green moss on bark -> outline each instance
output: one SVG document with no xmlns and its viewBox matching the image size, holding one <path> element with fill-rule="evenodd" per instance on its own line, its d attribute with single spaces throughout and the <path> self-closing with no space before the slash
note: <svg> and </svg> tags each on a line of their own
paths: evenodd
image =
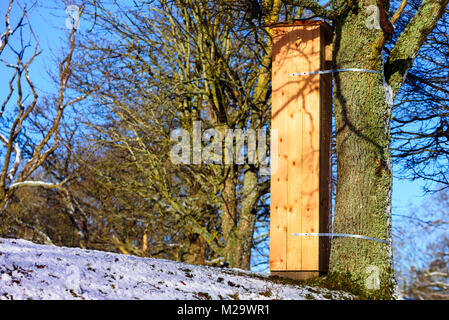
<svg viewBox="0 0 449 320">
<path fill-rule="evenodd" d="M 391 106 L 386 98 L 383 75 L 359 72 L 336 73 L 334 80 L 334 103 L 337 134 L 337 188 L 334 226 L 333 233 L 357 234 L 387 240 L 391 239 L 391 196 L 392 178 L 390 152 L 390 130 Z M 393 268 L 391 243 L 387 244 L 362 239 L 346 238 L 334 238 L 330 262 L 330 277 L 340 283 L 349 283 L 360 296 L 387 299 L 392 298 L 395 285 Z M 381 53 L 372 49 L 379 37 L 379 30 L 367 28 L 365 11 L 362 2 L 359 10 L 355 10 L 335 23 L 334 58 L 337 68 L 361 68 L 382 71 L 383 63 Z"/>
</svg>

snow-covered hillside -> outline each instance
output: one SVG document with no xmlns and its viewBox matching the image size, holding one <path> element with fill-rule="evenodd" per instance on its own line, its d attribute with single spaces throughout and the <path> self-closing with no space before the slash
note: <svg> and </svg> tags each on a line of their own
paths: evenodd
<svg viewBox="0 0 449 320">
<path fill-rule="evenodd" d="M 351 299 L 350 294 L 319 288 L 281 284 L 268 280 L 267 275 L 250 273 L 234 269 L 223 269 L 191 265 L 171 261 L 137 257 L 98 251 L 39 245 L 24 240 L 0 239 L 0 299 L 242 299 Z"/>
</svg>

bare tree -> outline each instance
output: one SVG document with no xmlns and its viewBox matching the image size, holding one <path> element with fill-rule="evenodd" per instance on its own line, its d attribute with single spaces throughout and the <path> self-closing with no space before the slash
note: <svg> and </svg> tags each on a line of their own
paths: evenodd
<svg viewBox="0 0 449 320">
<path fill-rule="evenodd" d="M 109 153 L 113 151 L 122 162 L 121 166 L 135 173 L 124 179 L 117 179 L 114 173 L 105 168 L 94 168 L 100 182 L 114 190 L 118 185 L 135 195 L 139 195 L 165 216 L 166 222 L 176 221 L 178 230 L 188 239 L 182 246 L 197 245 L 198 240 L 206 243 L 210 253 L 205 262 L 220 264 L 227 262 L 231 267 L 250 268 L 255 222 L 267 221 L 267 200 L 269 188 L 269 177 L 259 175 L 260 163 L 239 165 L 197 164 L 172 164 L 168 159 L 173 142 L 170 137 L 171 130 L 182 128 L 192 133 L 192 121 L 201 121 L 203 129 L 216 128 L 224 134 L 228 130 L 269 128 L 270 110 L 271 39 L 269 28 L 255 23 L 272 23 L 280 16 L 281 1 L 265 7 L 247 7 L 245 2 L 217 1 L 162 1 L 155 3 L 136 1 L 130 6 L 106 6 L 100 1 L 93 2 L 92 17 L 96 27 L 81 42 L 87 61 L 81 61 L 90 69 L 80 70 L 74 79 L 74 88 L 89 87 L 100 79 L 108 78 L 104 86 L 94 95 L 96 108 L 95 117 L 85 115 L 90 120 L 88 126 L 94 129 L 92 143 Z M 124 245 L 127 241 L 125 232 L 121 232 L 122 237 L 118 239 Z M 263 231 L 263 240 L 267 241 L 267 233 Z"/>
<path fill-rule="evenodd" d="M 419 52 L 415 63 L 408 73 L 405 84 L 399 95 L 395 108 L 392 130 L 394 141 L 394 154 L 396 163 L 404 169 L 400 173 L 411 179 L 423 179 L 429 183 L 426 189 L 449 188 L 449 168 L 447 164 L 449 159 L 449 83 L 448 79 L 449 65 L 449 10 L 446 9 L 442 18 L 428 38 Z M 410 12 L 398 26 L 403 29 Z M 416 10 L 417 4 L 414 0 L 412 9 Z"/>
<path fill-rule="evenodd" d="M 59 146 L 59 126 L 65 110 L 70 106 L 87 97 L 90 93 L 85 93 L 72 99 L 66 99 L 67 84 L 72 73 L 72 61 L 75 49 L 75 38 L 77 31 L 74 27 L 68 31 L 68 49 L 58 66 L 58 88 L 57 97 L 51 107 L 47 107 L 48 113 L 44 118 L 49 122 L 39 138 L 35 135 L 31 138 L 26 136 L 25 131 L 31 124 L 32 115 L 39 112 L 40 97 L 30 76 L 30 68 L 40 54 L 39 43 L 29 22 L 25 25 L 24 20 L 28 18 L 28 11 L 24 6 L 22 17 L 15 27 L 11 27 L 10 18 L 10 12 L 14 5 L 14 0 L 10 0 L 5 16 L 6 30 L 1 36 L 0 54 L 1 62 L 13 71 L 8 83 L 9 90 L 1 105 L 0 119 L 2 123 L 0 138 L 2 145 L 2 153 L 0 172 L 0 210 L 4 212 L 15 192 L 21 187 L 38 187 L 58 190 L 67 201 L 70 211 L 75 211 L 67 191 L 63 186 L 66 181 L 53 182 L 33 179 L 33 175 Z M 3 59 L 7 48 L 12 58 Z M 22 149 L 27 145 L 27 153 Z M 30 39 L 25 39 L 25 33 Z"/>
</svg>

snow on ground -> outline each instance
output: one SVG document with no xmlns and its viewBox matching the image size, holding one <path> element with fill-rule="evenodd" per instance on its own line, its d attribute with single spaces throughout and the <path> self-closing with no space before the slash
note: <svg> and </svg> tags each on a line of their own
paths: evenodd
<svg viewBox="0 0 449 320">
<path fill-rule="evenodd" d="M 5 299 L 158 299 L 162 300 L 181 299 L 238 299 L 242 300 L 263 299 L 352 299 L 350 295 L 342 292 L 306 286 L 288 285 L 269 281 L 266 274 L 253 274 L 233 269 L 225 269 L 192 265 L 172 261 L 124 255 L 106 252 L 35 244 L 30 241 L 0 238 L 0 300 Z"/>
</svg>

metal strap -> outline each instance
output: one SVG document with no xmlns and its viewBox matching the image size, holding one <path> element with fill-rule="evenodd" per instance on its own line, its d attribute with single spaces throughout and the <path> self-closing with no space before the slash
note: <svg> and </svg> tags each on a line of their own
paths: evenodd
<svg viewBox="0 0 449 320">
<path fill-rule="evenodd" d="M 371 237 L 360 235 L 349 234 L 335 233 L 293 233 L 290 235 L 295 236 L 318 236 L 341 237 L 346 237 L 370 240 L 383 243 L 388 245 L 388 241 Z"/>
<path fill-rule="evenodd" d="M 365 72 L 370 73 L 381 74 L 381 72 L 377 70 L 362 69 L 356 68 L 344 68 L 346 69 L 341 69 L 325 70 L 309 72 L 294 73 L 288 74 L 291 76 L 300 76 L 307 75 L 324 74 L 342 72 Z"/>
</svg>

